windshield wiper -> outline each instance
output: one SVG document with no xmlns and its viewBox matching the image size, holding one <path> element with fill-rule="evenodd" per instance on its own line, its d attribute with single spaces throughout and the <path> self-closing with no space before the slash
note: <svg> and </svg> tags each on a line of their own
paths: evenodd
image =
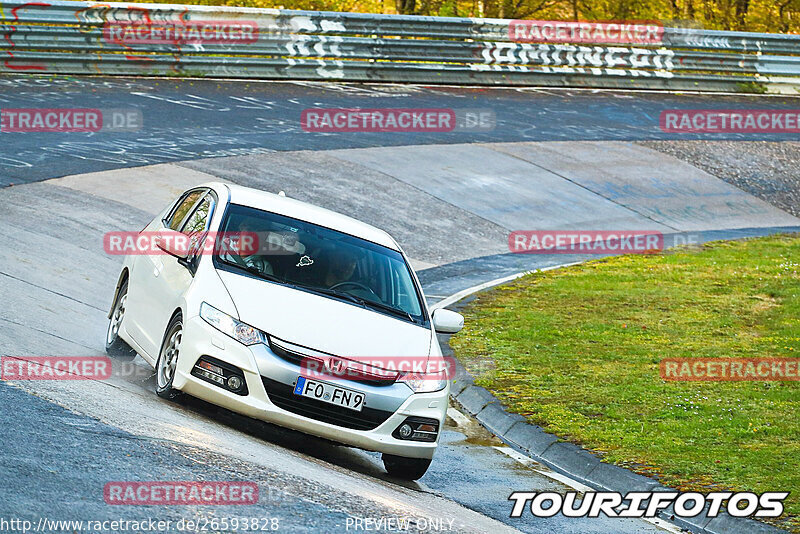
<svg viewBox="0 0 800 534">
<path fill-rule="evenodd" d="M 409 313 L 405 311 L 386 304 L 359 297 L 345 292 L 324 288 L 308 287 L 309 290 L 336 297 L 342 298 L 361 305 L 366 308 L 375 308 L 402 317 L 406 318 L 411 322 L 417 324 L 418 321 Z"/>
<path fill-rule="evenodd" d="M 319 293 L 324 295 L 331 296 L 348 300 L 352 302 L 360 305 L 365 306 L 365 300 L 359 297 L 343 292 L 326 288 L 318 287 L 307 286 L 303 285 L 302 288 L 310 291 Z"/>
<path fill-rule="evenodd" d="M 418 322 L 415 317 L 406 311 L 380 302 L 365 300 L 366 306 L 370 307 L 377 308 L 383 311 L 407 318 L 411 322 L 417 324 Z"/>
<path fill-rule="evenodd" d="M 267 273 L 265 273 L 256 267 L 245 264 L 240 264 L 229 260 L 219 259 L 224 263 L 236 267 L 265 280 L 271 281 L 294 287 L 294 285 L 274 275 Z"/>
</svg>

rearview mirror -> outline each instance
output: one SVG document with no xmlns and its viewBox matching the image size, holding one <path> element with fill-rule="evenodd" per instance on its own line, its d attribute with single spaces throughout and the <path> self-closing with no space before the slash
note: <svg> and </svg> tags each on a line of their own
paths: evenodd
<svg viewBox="0 0 800 534">
<path fill-rule="evenodd" d="M 440 307 L 433 312 L 432 317 L 434 329 L 439 333 L 451 333 L 453 334 L 458 332 L 464 327 L 464 317 L 460 314 Z"/>
<path fill-rule="evenodd" d="M 158 248 L 180 259 L 187 259 L 190 245 L 189 238 L 186 234 L 169 229 L 162 229 L 155 237 L 155 243 Z"/>
</svg>

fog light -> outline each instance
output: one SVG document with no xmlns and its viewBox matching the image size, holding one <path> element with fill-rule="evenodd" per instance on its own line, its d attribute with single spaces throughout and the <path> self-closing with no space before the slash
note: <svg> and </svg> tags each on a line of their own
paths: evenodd
<svg viewBox="0 0 800 534">
<path fill-rule="evenodd" d="M 395 439 L 416 441 L 432 443 L 437 440 L 439 427 L 440 422 L 432 418 L 412 416 L 407 418 L 401 425 L 396 428 L 392 435 Z"/>
<path fill-rule="evenodd" d="M 410 437 L 413 432 L 413 430 L 411 426 L 407 424 L 403 424 L 399 429 L 398 432 L 401 438 L 406 439 Z"/>
<path fill-rule="evenodd" d="M 242 379 L 239 376 L 233 375 L 227 378 L 227 387 L 234 391 L 238 391 L 242 387 L 243 383 Z"/>
<path fill-rule="evenodd" d="M 237 367 L 230 364 L 209 356 L 204 356 L 197 361 L 191 372 L 193 376 L 197 377 L 238 395 L 247 396 L 249 393 L 245 379 L 242 370 Z"/>
</svg>

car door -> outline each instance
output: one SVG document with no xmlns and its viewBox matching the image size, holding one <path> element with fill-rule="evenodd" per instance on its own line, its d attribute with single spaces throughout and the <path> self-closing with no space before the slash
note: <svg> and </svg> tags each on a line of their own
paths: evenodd
<svg viewBox="0 0 800 534">
<path fill-rule="evenodd" d="M 160 273 L 155 276 L 149 293 L 145 299 L 150 301 L 154 312 L 148 319 L 148 329 L 154 333 L 153 338 L 156 343 L 154 356 L 157 360 L 158 351 L 168 324 L 175 310 L 181 306 L 183 296 L 193 281 L 194 273 L 187 263 L 174 256 L 167 255 L 163 257 L 163 266 Z M 195 205 L 178 230 L 188 236 L 190 244 L 189 249 L 205 234 L 216 204 L 214 192 L 208 192 Z M 200 261 L 199 256 L 193 261 Z"/>
<path fill-rule="evenodd" d="M 148 254 L 135 256 L 130 275 L 125 323 L 126 331 L 147 354 L 143 355 L 155 361 L 166 325 L 160 325 L 155 317 L 159 320 L 174 308 L 168 309 L 169 303 L 154 296 L 164 292 L 162 273 L 166 265 L 175 265 L 187 270 L 177 263 L 177 259 L 160 250 L 155 250 Z M 178 231 L 194 212 L 194 208 L 201 202 L 208 190 L 204 187 L 185 192 L 175 204 L 172 210 L 157 224 L 148 230 L 155 232 L 167 228 Z"/>
</svg>

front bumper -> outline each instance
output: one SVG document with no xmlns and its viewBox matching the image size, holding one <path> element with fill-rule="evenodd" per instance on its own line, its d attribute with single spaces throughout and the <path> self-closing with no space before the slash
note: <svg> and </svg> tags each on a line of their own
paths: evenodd
<svg viewBox="0 0 800 534">
<path fill-rule="evenodd" d="M 379 386 L 343 380 L 340 386 L 363 392 L 366 396 L 366 403 L 361 413 L 312 400 L 308 402 L 290 393 L 300 373 L 300 366 L 276 356 L 268 346 L 261 344 L 247 347 L 213 328 L 198 315 L 185 322 L 180 354 L 173 387 L 189 394 L 238 413 L 348 445 L 368 450 L 412 458 L 432 458 L 438 442 L 420 442 L 397 439 L 391 435 L 409 416 L 430 418 L 439 421 L 440 434 L 448 404 L 449 387 L 434 393 L 414 393 L 403 383 Z M 245 396 L 235 394 L 191 374 L 194 365 L 201 356 L 210 356 L 242 369 L 249 394 Z"/>
</svg>

